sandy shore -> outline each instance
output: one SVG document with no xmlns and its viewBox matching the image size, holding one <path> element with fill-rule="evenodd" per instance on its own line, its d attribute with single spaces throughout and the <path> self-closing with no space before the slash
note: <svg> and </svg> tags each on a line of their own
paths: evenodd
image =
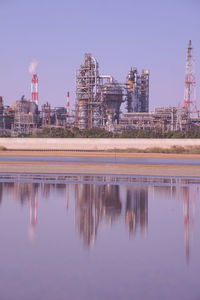
<svg viewBox="0 0 200 300">
<path fill-rule="evenodd" d="M 94 174 L 139 175 L 155 176 L 200 177 L 200 166 L 167 165 L 150 165 L 122 164 L 82 163 L 75 163 L 37 162 L 10 162 L 9 160 L 4 162 L 0 162 L 0 173 L 35 173 L 48 174 L 52 173 L 69 174 Z M 127 153 L 116 153 L 118 154 L 107 152 L 60 152 L 18 151 L 7 151 L 3 152 L 0 152 L 0 156 L 55 156 L 92 157 L 117 157 L 150 158 L 188 158 L 192 159 L 196 158 L 200 159 L 200 155 L 176 154 L 171 154 Z"/>
</svg>

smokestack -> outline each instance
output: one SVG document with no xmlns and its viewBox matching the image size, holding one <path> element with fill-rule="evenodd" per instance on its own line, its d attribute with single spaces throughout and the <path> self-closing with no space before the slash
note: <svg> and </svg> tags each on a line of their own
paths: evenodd
<svg viewBox="0 0 200 300">
<path fill-rule="evenodd" d="M 37 74 L 33 74 L 31 82 L 31 102 L 35 102 L 38 106 L 38 79 Z"/>
<path fill-rule="evenodd" d="M 38 106 L 38 78 L 36 73 L 36 69 L 38 65 L 38 61 L 35 59 L 33 59 L 30 64 L 29 67 L 29 73 L 33 74 L 32 75 L 31 84 L 31 102 L 35 102 Z"/>
<path fill-rule="evenodd" d="M 67 105 L 66 103 L 67 111 L 67 117 L 69 117 L 69 92 L 67 92 Z"/>
</svg>

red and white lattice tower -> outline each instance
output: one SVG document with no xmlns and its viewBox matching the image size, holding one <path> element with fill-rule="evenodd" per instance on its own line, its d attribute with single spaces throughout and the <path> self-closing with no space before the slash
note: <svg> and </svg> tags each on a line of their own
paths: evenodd
<svg viewBox="0 0 200 300">
<path fill-rule="evenodd" d="M 38 79 L 37 74 L 33 74 L 31 82 L 31 102 L 35 102 L 38 106 Z"/>
<path fill-rule="evenodd" d="M 198 114 L 197 106 L 196 101 L 196 82 L 194 66 L 194 61 L 193 50 L 191 41 L 190 39 L 187 51 L 186 66 L 185 84 L 184 97 L 184 106 L 187 110 L 190 116 L 197 114 Z"/>
<path fill-rule="evenodd" d="M 67 117 L 69 117 L 70 112 L 69 111 L 69 107 L 70 109 L 69 104 L 69 92 L 67 92 L 67 102 L 66 106 L 67 110 Z"/>
</svg>

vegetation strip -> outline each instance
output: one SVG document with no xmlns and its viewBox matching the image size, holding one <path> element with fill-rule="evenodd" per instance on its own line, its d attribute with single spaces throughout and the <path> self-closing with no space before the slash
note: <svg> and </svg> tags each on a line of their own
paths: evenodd
<svg viewBox="0 0 200 300">
<path fill-rule="evenodd" d="M 136 129 L 126 130 L 119 133 L 111 132 L 101 128 L 93 128 L 86 130 L 81 130 L 76 127 L 72 127 L 70 130 L 61 128 L 47 128 L 47 127 L 40 130 L 35 134 L 20 134 L 16 137 L 41 138 L 150 138 L 157 139 L 159 138 L 168 139 L 177 138 L 175 139 L 184 138 L 200 138 L 200 128 L 198 127 L 192 130 L 182 131 L 169 131 L 165 132 L 160 129 L 146 130 L 138 130 Z M 11 137 L 11 134 L 1 134 L 0 137 Z"/>
</svg>

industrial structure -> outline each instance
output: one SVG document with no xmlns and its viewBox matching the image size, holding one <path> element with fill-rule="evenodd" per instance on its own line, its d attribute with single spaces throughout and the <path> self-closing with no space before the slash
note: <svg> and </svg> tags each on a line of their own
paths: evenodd
<svg viewBox="0 0 200 300">
<path fill-rule="evenodd" d="M 12 125 L 12 135 L 15 136 L 19 134 L 30 134 L 35 132 L 38 126 L 39 120 L 38 106 L 35 102 L 27 101 L 23 95 L 21 99 L 15 102 L 11 105 L 11 109 L 14 113 L 14 121 Z"/>
<path fill-rule="evenodd" d="M 65 129 L 71 127 L 71 117 L 67 113 L 67 108 L 63 107 L 59 107 L 51 108 L 50 104 L 47 102 L 41 106 L 41 110 L 38 109 L 38 106 L 35 102 L 27 100 L 23 95 L 21 99 L 14 102 L 9 106 L 4 106 L 2 97 L 0 97 L 0 134 L 7 135 L 16 136 L 21 135 L 34 134 L 44 128 L 61 128 Z"/>
<path fill-rule="evenodd" d="M 82 239 L 84 247 L 88 248 L 95 243 L 99 230 L 104 223 L 111 227 L 122 215 L 125 219 L 125 224 L 129 234 L 135 236 L 138 232 L 145 236 L 148 230 L 148 187 L 139 188 L 136 186 L 131 186 L 123 188 L 123 186 L 106 184 L 95 185 L 91 184 L 80 184 L 74 186 L 75 194 L 74 192 L 75 202 L 75 222 L 77 231 Z"/>
<path fill-rule="evenodd" d="M 99 127 L 106 128 L 112 130 L 112 123 L 118 122 L 120 113 L 120 107 L 123 100 L 122 95 L 122 89 L 120 85 L 114 79 L 111 75 L 100 75 L 99 70 L 99 66 L 97 60 L 90 54 L 85 54 L 85 58 L 83 63 L 77 71 L 76 76 L 76 93 L 75 116 L 75 125 L 81 129 L 90 129 L 93 127 Z"/>
<path fill-rule="evenodd" d="M 190 129 L 192 123 L 189 118 L 189 114 L 185 108 L 169 107 L 157 107 L 154 111 L 150 112 L 123 113 L 119 121 L 119 123 L 116 127 L 116 131 L 120 132 L 133 129 L 140 130 L 148 131 L 153 130 L 161 130 L 162 132 L 173 131 L 186 131 Z"/>
<path fill-rule="evenodd" d="M 190 39 L 188 46 L 186 61 L 186 67 L 185 82 L 184 101 L 184 106 L 187 110 L 191 117 L 198 116 L 198 113 L 196 101 L 196 80 L 194 70 L 194 58 L 192 44 Z"/>
<path fill-rule="evenodd" d="M 121 104 L 125 101 L 128 113 L 138 112 L 145 113 L 149 113 L 149 70 L 142 70 L 141 74 L 139 74 L 136 68 L 131 68 L 126 79 L 126 83 L 119 84 L 111 75 L 101 75 L 99 72 L 99 66 L 97 60 L 90 54 L 85 54 L 85 61 L 77 71 L 76 78 L 76 95 L 75 118 L 75 125 L 80 129 L 89 129 L 93 127 L 104 128 L 110 131 L 114 131 L 120 128 L 119 124 L 121 123 L 120 112 Z"/>
<path fill-rule="evenodd" d="M 0 97 L 0 134 L 4 133 L 2 132 L 4 127 L 3 120 L 3 108 L 4 110 L 3 103 L 3 99 L 4 98 Z"/>
<path fill-rule="evenodd" d="M 69 113 L 70 104 L 69 99 L 69 91 L 67 94 L 67 100 L 66 107 L 59 107 L 51 108 L 50 104 L 47 102 L 41 106 L 41 110 L 39 110 L 38 101 L 38 76 L 34 73 L 31 79 L 31 89 L 30 100 L 27 100 L 24 95 L 21 98 L 21 99 L 14 102 L 9 106 L 3 106 L 3 97 L 0 97 L 0 134 L 14 136 L 34 134 L 46 127 L 53 128 L 69 128 L 72 124 L 72 118 Z"/>
<path fill-rule="evenodd" d="M 41 105 L 41 109 L 39 109 L 38 84 L 38 77 L 34 70 L 32 73 L 31 84 L 31 90 L 30 101 L 23 96 L 9 106 L 3 106 L 3 97 L 0 97 L 0 134 L 7 134 L 13 136 L 17 136 L 25 134 L 33 134 L 45 128 L 58 128 L 69 129 L 73 127 L 77 127 L 81 130 L 87 130 L 93 128 L 100 128 L 115 132 L 121 132 L 134 129 L 146 131 L 157 130 L 164 132 L 171 131 L 186 131 L 193 128 L 200 128 L 200 120 L 196 100 L 196 82 L 194 70 L 194 58 L 192 44 L 190 40 L 187 50 L 184 100 L 182 105 L 175 107 L 157 107 L 153 111 L 149 112 L 149 78 L 150 74 L 149 70 L 144 69 L 139 72 L 136 67 L 131 67 L 125 80 L 120 83 L 114 79 L 112 75 L 104 75 L 100 73 L 98 61 L 90 53 L 86 53 L 82 64 L 76 73 L 76 88 L 75 111 L 70 110 L 70 96 L 68 91 L 66 95 L 66 104 L 62 107 L 53 107 L 47 102 Z"/>
<path fill-rule="evenodd" d="M 31 82 L 31 102 L 35 102 L 38 106 L 38 79 L 37 74 L 33 74 Z"/>
<path fill-rule="evenodd" d="M 127 96 L 127 111 L 130 112 L 148 112 L 149 110 L 149 70 L 142 70 L 141 75 L 139 75 L 137 69 L 131 67 L 131 68 L 127 76 L 126 84 Z"/>
</svg>

